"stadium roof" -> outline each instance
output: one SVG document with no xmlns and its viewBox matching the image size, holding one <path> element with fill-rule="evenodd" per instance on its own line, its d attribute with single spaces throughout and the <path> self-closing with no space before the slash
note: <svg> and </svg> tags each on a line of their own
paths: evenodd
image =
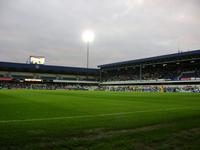
<svg viewBox="0 0 200 150">
<path fill-rule="evenodd" d="M 89 68 L 90 69 L 84 68 L 73 67 L 55 66 L 47 65 L 29 64 L 22 63 L 4 62 L 0 62 L 0 70 L 5 71 L 16 71 L 27 72 L 50 73 L 68 74 L 97 74 L 99 69 L 95 69 Z"/>
<path fill-rule="evenodd" d="M 173 61 L 177 61 L 187 59 L 196 58 L 200 59 L 200 50 L 194 50 L 192 51 L 176 53 L 172 54 L 164 55 L 153 57 L 146 58 L 133 60 L 120 62 L 113 63 L 101 65 L 97 66 L 101 68 L 102 68 L 102 69 L 119 67 L 135 65 L 146 64 L 155 63 L 159 63 Z"/>
</svg>

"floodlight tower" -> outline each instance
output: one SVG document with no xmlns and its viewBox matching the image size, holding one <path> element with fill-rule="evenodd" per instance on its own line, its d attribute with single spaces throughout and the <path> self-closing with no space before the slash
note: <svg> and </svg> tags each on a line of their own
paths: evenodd
<svg viewBox="0 0 200 150">
<path fill-rule="evenodd" d="M 88 75 L 89 61 L 89 49 L 90 43 L 94 41 L 94 32 L 91 30 L 85 30 L 83 33 L 82 38 L 85 43 L 86 43 L 87 49 L 87 77 L 88 79 Z"/>
</svg>

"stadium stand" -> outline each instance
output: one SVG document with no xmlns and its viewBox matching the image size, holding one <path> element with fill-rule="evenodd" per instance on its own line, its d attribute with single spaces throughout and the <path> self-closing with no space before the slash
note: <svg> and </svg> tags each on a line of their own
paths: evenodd
<svg viewBox="0 0 200 150">
<path fill-rule="evenodd" d="M 120 91 L 135 91 L 140 92 L 142 91 L 149 92 L 199 92 L 200 90 L 200 50 L 196 50 L 192 51 L 165 55 L 141 59 L 134 60 L 114 63 L 102 65 L 99 66 L 100 70 L 100 81 L 101 89 L 105 90 Z"/>
<path fill-rule="evenodd" d="M 36 64 L 10 63 L 12 62 L 0 62 L 0 88 L 15 88 L 38 89 L 69 89 L 92 90 L 132 91 L 161 92 L 159 91 L 170 92 L 184 92 L 191 91 L 195 92 L 200 90 L 200 50 L 191 51 L 178 53 L 153 57 L 128 61 L 114 63 L 102 65 L 98 66 L 98 69 L 71 67 L 55 66 Z"/>
<path fill-rule="evenodd" d="M 194 51 L 184 52 L 180 53 L 160 56 L 148 58 L 129 61 L 122 62 L 103 65 L 99 66 L 100 67 L 101 75 L 101 81 L 105 82 L 108 81 L 139 81 L 137 80 L 144 81 L 149 81 L 153 80 L 158 81 L 170 81 L 191 80 L 199 80 L 200 78 L 200 50 L 196 50 Z"/>
<path fill-rule="evenodd" d="M 37 89 L 85 89 L 81 86 L 84 84 L 87 88 L 88 84 L 91 87 L 95 85 L 98 85 L 98 75 L 99 77 L 98 69 L 91 69 L 73 67 L 53 66 L 46 65 L 30 64 L 15 63 L 7 62 L 0 62 L 0 87 L 3 88 L 16 88 Z"/>
</svg>

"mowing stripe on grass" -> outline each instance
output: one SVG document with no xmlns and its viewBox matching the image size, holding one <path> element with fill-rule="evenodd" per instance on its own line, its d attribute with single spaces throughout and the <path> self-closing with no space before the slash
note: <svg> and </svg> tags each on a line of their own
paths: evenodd
<svg viewBox="0 0 200 150">
<path fill-rule="evenodd" d="M 28 122 L 39 121 L 56 120 L 72 119 L 81 118 L 92 118 L 96 117 L 113 116 L 123 115 L 139 113 L 156 112 L 163 112 L 173 110 L 191 109 L 194 109 L 194 107 L 180 107 L 178 108 L 171 108 L 165 109 L 149 110 L 143 110 L 139 111 L 127 112 L 111 113 L 104 114 L 88 115 L 81 115 L 73 116 L 57 117 L 41 118 L 26 119 L 16 120 L 0 120 L 0 123 L 7 123 L 24 122 Z"/>
</svg>

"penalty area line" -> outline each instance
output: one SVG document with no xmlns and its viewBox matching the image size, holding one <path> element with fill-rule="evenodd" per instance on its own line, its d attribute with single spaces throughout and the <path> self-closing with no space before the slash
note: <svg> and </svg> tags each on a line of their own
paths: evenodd
<svg viewBox="0 0 200 150">
<path fill-rule="evenodd" d="M 164 112 L 172 110 L 175 110 L 190 109 L 195 107 L 180 107 L 178 108 L 171 108 L 165 109 L 149 110 L 141 110 L 129 112 L 125 112 L 113 113 L 102 114 L 88 115 L 83 115 L 71 116 L 57 117 L 41 118 L 26 119 L 12 120 L 0 120 L 0 123 L 9 123 L 26 122 L 43 121 L 54 120 L 63 120 L 68 119 L 85 118 L 92 118 L 97 117 L 114 116 L 124 115 L 133 114 L 141 113 L 156 112 Z"/>
</svg>

